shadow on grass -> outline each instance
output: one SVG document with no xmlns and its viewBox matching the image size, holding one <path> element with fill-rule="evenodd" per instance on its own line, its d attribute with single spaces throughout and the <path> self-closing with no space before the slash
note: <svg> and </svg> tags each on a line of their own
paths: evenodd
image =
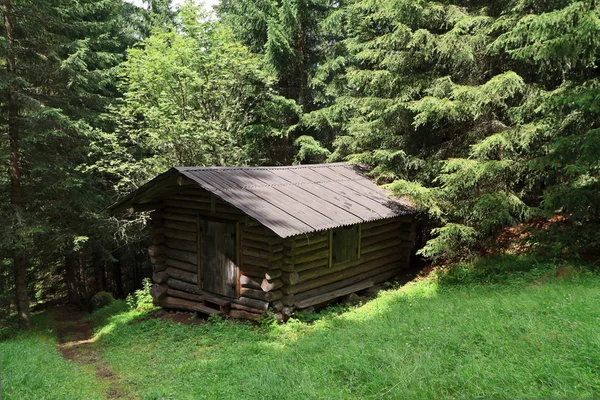
<svg viewBox="0 0 600 400">
<path fill-rule="evenodd" d="M 534 254 L 515 255 L 511 254 L 504 254 L 485 258 L 470 263 L 460 263 L 444 268 L 437 269 L 433 273 L 439 283 L 440 287 L 446 288 L 463 285 L 507 285 L 520 286 L 541 283 L 568 275 L 569 276 L 596 272 L 599 268 L 592 263 L 559 259 L 554 259 Z"/>
<path fill-rule="evenodd" d="M 381 292 L 375 300 L 340 314 L 330 313 L 309 324 L 292 318 L 286 325 L 256 325 L 218 320 L 195 326 L 182 325 L 151 318 L 134 324 L 122 320 L 98 340 L 104 357 L 122 377 L 133 385 L 141 398 L 222 398 L 308 399 L 399 398 L 497 397 L 502 398 L 529 397 L 592 397 L 600 395 L 600 341 L 596 335 L 600 313 L 600 298 L 596 276 L 585 275 L 553 278 L 541 284 L 517 290 L 505 290 L 513 285 L 455 285 L 456 291 L 439 291 L 444 284 L 432 279 L 409 284 L 402 289 Z M 534 271 L 527 260 L 521 260 L 518 271 Z M 503 270 L 519 267 L 505 260 L 506 265 L 497 268 Z"/>
</svg>

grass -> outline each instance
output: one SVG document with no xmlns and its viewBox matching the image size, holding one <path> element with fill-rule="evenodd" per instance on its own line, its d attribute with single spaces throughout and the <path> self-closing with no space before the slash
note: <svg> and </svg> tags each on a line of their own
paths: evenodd
<svg viewBox="0 0 600 400">
<path fill-rule="evenodd" d="M 138 313 L 120 313 L 105 319 L 98 331 L 100 348 L 105 359 L 142 399 L 258 398 L 263 399 L 448 398 L 568 398 L 600 396 L 600 288 L 597 275 L 567 268 L 563 265 L 529 261 L 497 259 L 475 265 L 459 266 L 439 274 L 437 278 L 410 284 L 402 289 L 382 292 L 378 298 L 360 307 L 339 313 L 334 310 L 322 314 L 313 323 L 293 320 L 282 326 L 266 323 L 260 326 L 215 320 L 200 326 L 177 325 L 167 321 L 148 319 Z"/>
<path fill-rule="evenodd" d="M 96 348 L 130 392 L 142 399 L 301 399 L 324 398 L 331 399 L 530 398 L 587 398 L 600 396 L 600 294 L 599 275 L 580 266 L 576 268 L 563 262 L 541 261 L 525 257 L 503 257 L 438 272 L 434 277 L 382 292 L 377 298 L 361 306 L 346 309 L 335 307 L 316 315 L 302 315 L 282 326 L 265 319 L 261 325 L 213 319 L 202 325 L 185 325 L 149 318 L 148 312 L 128 311 L 124 302 L 116 302 L 89 317 L 96 327 Z M 50 365 L 38 363 L 33 350 L 26 353 L 31 360 L 16 363 L 34 366 L 38 374 L 50 374 L 46 382 L 66 379 L 55 375 Z M 88 381 L 67 363 L 62 372 Z M 11 382 L 13 393 L 26 385 L 23 379 Z M 73 397 L 94 398 L 91 392 Z M 43 351 L 60 357 L 49 348 Z M 69 398 L 61 394 L 51 398 Z"/>
<path fill-rule="evenodd" d="M 102 388 L 91 372 L 62 358 L 61 354 L 58 352 L 54 329 L 50 314 L 44 314 L 33 317 L 37 329 L 28 332 L 14 331 L 10 334 L 10 339 L 0 340 L 0 375 L 2 396 L 7 399 L 30 399 L 34 400 L 55 399 L 103 399 Z M 7 337 L 8 333 L 4 332 L 2 336 Z"/>
</svg>

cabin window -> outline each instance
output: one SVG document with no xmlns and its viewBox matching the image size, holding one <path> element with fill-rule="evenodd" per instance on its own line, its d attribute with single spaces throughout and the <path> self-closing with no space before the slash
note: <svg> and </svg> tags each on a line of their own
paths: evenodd
<svg viewBox="0 0 600 400">
<path fill-rule="evenodd" d="M 333 229 L 332 234 L 332 260 L 333 264 L 339 264 L 355 260 L 359 258 L 359 232 L 360 228 L 358 224 L 351 226 Z"/>
<path fill-rule="evenodd" d="M 200 254 L 199 282 L 202 289 L 208 292 L 214 293 L 233 298 L 238 298 L 238 268 L 236 264 L 236 223 L 205 219 L 200 220 L 200 229 L 201 233 L 199 246 Z"/>
</svg>

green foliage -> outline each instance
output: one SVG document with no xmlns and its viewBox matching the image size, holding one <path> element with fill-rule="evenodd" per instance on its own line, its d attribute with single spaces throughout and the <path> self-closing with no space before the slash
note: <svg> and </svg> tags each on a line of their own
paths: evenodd
<svg viewBox="0 0 600 400">
<path fill-rule="evenodd" d="M 272 89 L 273 80 L 265 71 L 260 59 L 235 40 L 229 30 L 206 16 L 200 7 L 187 5 L 180 10 L 177 26 L 155 31 L 153 35 L 129 51 L 127 61 L 123 64 L 121 86 L 124 93 L 123 100 L 115 110 L 115 118 L 121 123 L 114 137 L 107 138 L 105 145 L 116 150 L 111 152 L 124 159 L 118 168 L 114 161 L 99 163 L 99 168 L 125 177 L 133 170 L 144 170 L 145 179 L 173 165 L 241 165 L 257 163 L 260 158 L 270 158 L 265 141 L 285 135 L 283 121 L 297 112 L 294 104 L 277 95 Z M 97 151 L 105 151 L 102 146 Z"/>
<path fill-rule="evenodd" d="M 462 246 L 472 247 L 504 226 L 515 224 L 539 213 L 568 212 L 577 220 L 595 221 L 599 218 L 598 107 L 599 96 L 597 75 L 599 8 L 594 2 L 569 1 L 548 3 L 521 1 L 486 4 L 458 1 L 439 3 L 427 1 L 386 0 L 382 1 L 357 0 L 343 4 L 322 23 L 322 30 L 336 39 L 329 42 L 323 51 L 326 56 L 313 77 L 327 103 L 325 107 L 304 117 L 314 128 L 326 130 L 333 126 L 340 131 L 334 141 L 331 159 L 363 162 L 373 166 L 373 176 L 384 182 L 396 181 L 388 187 L 400 195 L 409 196 L 427 216 L 436 235 L 423 251 L 426 255 L 446 257 L 473 254 Z"/>
<path fill-rule="evenodd" d="M 145 311 L 149 310 L 154 308 L 153 303 L 151 292 L 152 282 L 150 278 L 145 278 L 142 282 L 142 288 L 137 290 L 133 294 L 129 294 L 126 299 L 126 302 L 130 310 Z"/>
<path fill-rule="evenodd" d="M 437 236 L 429 241 L 418 253 L 428 257 L 434 257 L 440 255 L 453 259 L 466 259 L 470 258 L 472 250 L 476 242 L 478 234 L 474 228 L 468 226 L 452 223 L 448 223 L 442 227 L 433 229 L 431 233 Z"/>
<path fill-rule="evenodd" d="M 597 274 L 597 267 L 590 264 L 579 264 L 575 266 L 569 262 L 558 259 L 542 258 L 532 256 L 503 255 L 499 256 L 482 258 L 470 263 L 459 263 L 451 265 L 445 269 L 436 270 L 436 277 L 442 286 L 446 287 L 475 285 L 479 284 L 492 285 L 512 285 L 519 286 L 531 284 L 539 284 L 563 276 L 577 280 L 587 276 L 593 277 L 594 270 Z"/>
<path fill-rule="evenodd" d="M 299 164 L 303 162 L 310 164 L 315 163 L 323 163 L 331 154 L 331 152 L 325 148 L 316 140 L 313 137 L 304 135 L 297 138 L 294 142 L 295 146 L 299 147 L 295 159 L 295 163 Z"/>
</svg>

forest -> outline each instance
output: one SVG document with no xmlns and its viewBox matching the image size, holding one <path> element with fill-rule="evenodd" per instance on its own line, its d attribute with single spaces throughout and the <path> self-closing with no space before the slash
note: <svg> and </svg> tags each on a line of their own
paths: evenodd
<svg viewBox="0 0 600 400">
<path fill-rule="evenodd" d="M 600 37 L 600 5 L 594 0 L 215 0 L 205 3 L 201 0 L 0 0 L 0 395 L 0 399 L 275 399 L 600 398 Z M 343 161 L 358 166 L 373 193 L 381 188 L 413 204 L 407 220 L 379 221 L 349 231 L 342 263 L 334 265 L 333 228 L 285 242 L 257 224 L 225 232 L 230 243 L 242 244 L 246 228 L 255 247 L 249 257 L 265 261 L 273 278 L 237 275 L 238 290 L 261 297 L 265 306 L 255 321 L 240 321 L 236 317 L 178 312 L 157 306 L 157 288 L 173 293 L 168 271 L 152 286 L 159 248 L 168 253 L 169 237 L 155 231 L 160 214 L 113 212 L 111 207 L 152 179 L 177 166 L 272 166 L 282 170 Z M 181 271 L 185 299 L 207 300 L 194 292 L 201 287 L 201 213 L 174 223 L 192 228 L 176 239 L 192 270 Z M 363 247 L 374 276 L 387 268 L 378 286 L 362 286 L 360 258 Z M 191 190 L 207 211 L 234 209 L 197 186 Z M 404 269 L 413 245 L 410 265 L 393 278 L 386 264 L 402 256 Z M 282 324 L 283 307 L 305 302 L 307 307 L 291 308 Z M 298 285 L 284 297 L 282 279 Z M 394 241 L 402 226 L 403 254 Z M 349 272 L 340 267 L 358 252 Z M 101 294 L 106 303 L 102 309 L 91 300 Z M 321 257 L 308 259 L 304 243 Z M 233 304 L 243 318 L 249 305 Z M 292 257 L 292 269 L 283 271 L 283 260 Z M 327 297 L 327 309 L 310 301 Z M 296 269 L 295 261 L 321 267 Z M 290 293 L 301 302 L 283 304 Z M 232 305 L 222 300 L 219 312 Z M 345 291 L 359 284 L 362 292 Z"/>
<path fill-rule="evenodd" d="M 415 202 L 419 213 L 419 255 L 439 263 L 472 260 L 486 253 L 499 231 L 524 222 L 560 220 L 537 239 L 533 246 L 555 256 L 585 259 L 598 256 L 600 204 L 600 6 L 593 0 L 502 0 L 498 1 L 360 0 L 222 0 L 213 12 L 194 0 L 173 6 L 169 0 L 146 0 L 137 5 L 122 0 L 1 0 L 0 76 L 0 216 L 0 316 L 17 312 L 21 326 L 31 325 L 31 308 L 64 301 L 85 306 L 93 293 L 106 289 L 121 298 L 139 288 L 148 271 L 145 217 L 111 216 L 107 207 L 148 180 L 173 166 L 284 165 L 345 161 L 366 165 L 376 183 Z"/>
</svg>

